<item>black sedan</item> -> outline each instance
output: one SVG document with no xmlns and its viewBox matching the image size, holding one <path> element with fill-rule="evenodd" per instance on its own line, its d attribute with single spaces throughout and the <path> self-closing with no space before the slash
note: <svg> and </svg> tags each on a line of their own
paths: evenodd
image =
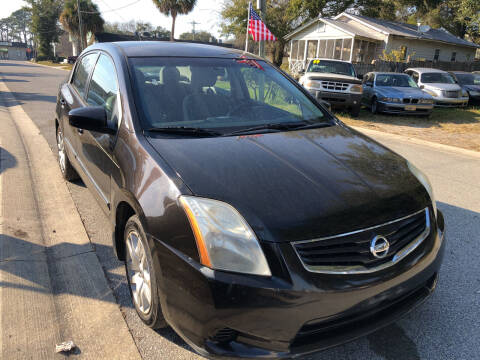
<svg viewBox="0 0 480 360">
<path fill-rule="evenodd" d="M 480 74 L 464 72 L 460 71 L 454 71 L 449 74 L 453 75 L 456 80 L 463 90 L 467 91 L 469 98 L 469 104 L 476 105 L 480 104 Z"/>
<path fill-rule="evenodd" d="M 435 288 L 444 250 L 444 223 L 442 214 L 437 210 L 432 188 L 426 176 L 412 164 L 371 139 L 351 129 L 329 114 L 306 90 L 265 61 L 250 54 L 225 48 L 195 44 L 162 42 L 124 42 L 91 45 L 80 55 L 70 76 L 59 89 L 55 120 L 60 168 L 67 181 L 80 175 L 112 222 L 113 246 L 120 260 L 124 260 L 133 303 L 140 318 L 152 329 L 169 325 L 197 351 L 205 356 L 279 358 L 314 352 L 356 338 L 392 322 L 426 299 Z"/>
</svg>

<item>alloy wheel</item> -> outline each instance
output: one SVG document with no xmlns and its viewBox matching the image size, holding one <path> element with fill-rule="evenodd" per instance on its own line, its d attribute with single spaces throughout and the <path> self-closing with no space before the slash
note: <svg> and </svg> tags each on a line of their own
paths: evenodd
<svg viewBox="0 0 480 360">
<path fill-rule="evenodd" d="M 137 308 L 144 314 L 148 314 L 151 308 L 152 297 L 151 288 L 151 271 L 144 246 L 137 231 L 131 231 L 128 235 L 126 243 L 127 245 L 127 275 L 129 279 L 132 295 Z"/>
<path fill-rule="evenodd" d="M 66 166 L 66 157 L 64 145 L 64 139 L 62 130 L 58 127 L 57 136 L 57 140 L 58 156 L 60 168 L 63 174 L 64 172 L 65 174 Z"/>
</svg>

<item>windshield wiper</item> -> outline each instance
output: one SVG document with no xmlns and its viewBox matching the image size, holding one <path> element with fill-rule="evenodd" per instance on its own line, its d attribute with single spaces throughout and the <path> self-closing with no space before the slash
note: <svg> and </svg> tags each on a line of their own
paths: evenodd
<svg viewBox="0 0 480 360">
<path fill-rule="evenodd" d="M 238 130 L 228 133 L 222 135 L 225 136 L 229 136 L 241 134 L 245 134 L 255 132 L 262 130 L 279 130 L 277 131 L 296 129 L 304 129 L 320 127 L 330 126 L 331 124 L 327 122 L 311 122 L 303 121 L 305 122 L 283 123 L 273 123 L 264 124 L 253 127 Z"/>
<path fill-rule="evenodd" d="M 178 127 L 164 127 L 152 128 L 146 129 L 146 131 L 163 133 L 170 134 L 188 135 L 203 136 L 218 136 L 222 134 L 219 132 L 207 129 L 192 127 L 188 127 L 180 126 Z"/>
</svg>

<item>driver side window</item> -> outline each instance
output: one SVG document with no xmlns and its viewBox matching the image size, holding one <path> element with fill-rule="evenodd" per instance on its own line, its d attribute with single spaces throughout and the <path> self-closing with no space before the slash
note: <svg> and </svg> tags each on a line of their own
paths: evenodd
<svg viewBox="0 0 480 360">
<path fill-rule="evenodd" d="M 108 56 L 101 54 L 96 65 L 91 79 L 88 91 L 87 100 L 88 105 L 93 106 L 101 106 L 106 110 L 107 116 L 107 122 L 110 128 L 117 129 L 119 125 L 119 119 L 118 88 L 118 84 L 114 65 L 112 61 Z"/>
</svg>

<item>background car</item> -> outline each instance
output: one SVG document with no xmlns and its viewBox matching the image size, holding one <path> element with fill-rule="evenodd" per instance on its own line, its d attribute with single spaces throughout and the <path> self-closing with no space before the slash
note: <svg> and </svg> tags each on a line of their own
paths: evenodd
<svg viewBox="0 0 480 360">
<path fill-rule="evenodd" d="M 413 114 L 427 116 L 432 112 L 434 100 L 432 96 L 426 93 L 419 88 L 411 77 L 405 74 L 372 72 L 366 74 L 363 79 L 363 93 L 362 102 L 371 109 L 372 113 L 382 112 L 395 114 L 393 113 Z"/>
<path fill-rule="evenodd" d="M 468 93 L 457 84 L 453 76 L 446 72 L 441 70 L 429 68 L 409 68 L 404 72 L 412 77 L 419 87 L 434 97 L 435 106 L 453 107 L 460 106 L 466 106 L 469 100 Z"/>
<path fill-rule="evenodd" d="M 337 109 L 348 109 L 353 116 L 358 116 L 360 111 L 362 89 L 361 82 L 358 78 L 355 70 L 353 66 L 350 62 L 338 60 L 318 58 L 319 59 L 312 59 L 308 65 L 306 71 L 298 81 L 303 86 L 318 100 L 322 100 L 330 103 L 332 108 Z"/>
<path fill-rule="evenodd" d="M 463 91 L 464 90 L 468 93 L 469 97 L 469 104 L 480 104 L 480 74 L 464 72 L 460 71 L 454 71 L 449 73 L 456 78 L 457 83 L 462 87 Z"/>
</svg>

